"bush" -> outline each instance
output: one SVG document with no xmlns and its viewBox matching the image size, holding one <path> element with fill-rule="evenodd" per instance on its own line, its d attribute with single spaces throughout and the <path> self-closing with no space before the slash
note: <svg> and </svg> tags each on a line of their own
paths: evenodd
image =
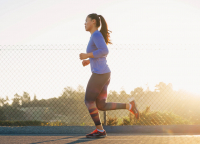
<svg viewBox="0 0 200 144">
<path fill-rule="evenodd" d="M 150 112 L 150 106 L 147 106 L 145 110 L 142 112 L 140 112 L 140 120 L 137 120 L 134 115 L 131 114 L 128 118 L 127 116 L 120 119 L 118 120 L 120 121 L 119 124 L 118 123 L 118 121 L 116 117 L 114 118 L 108 118 L 107 123 L 107 125 L 172 125 L 187 124 L 195 124 L 189 120 L 182 117 L 171 112 L 166 112 L 154 111 Z"/>
<path fill-rule="evenodd" d="M 115 116 L 114 118 L 110 117 L 108 117 L 107 124 L 108 125 L 110 125 L 114 126 L 118 124 L 118 118 Z"/>
<path fill-rule="evenodd" d="M 66 125 L 64 126 L 68 125 L 64 122 L 58 122 L 60 121 L 52 122 L 38 121 L 13 121 L 7 120 L 5 121 L 0 121 L 0 126 L 63 126 Z"/>
</svg>

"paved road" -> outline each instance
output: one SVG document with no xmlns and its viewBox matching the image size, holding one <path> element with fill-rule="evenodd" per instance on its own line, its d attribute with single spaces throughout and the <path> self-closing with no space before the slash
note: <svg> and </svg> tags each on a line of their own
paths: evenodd
<svg viewBox="0 0 200 144">
<path fill-rule="evenodd" d="M 11 135 L 5 134 L 6 135 L 1 134 L 0 137 L 0 144 L 52 144 L 78 144 L 76 143 L 82 144 L 86 144 L 84 143 L 91 144 L 200 144 L 200 135 L 183 135 L 179 134 L 173 135 L 167 134 L 163 135 L 159 134 L 124 134 L 108 133 L 106 138 L 96 139 L 91 139 L 85 138 L 85 134 L 42 134 L 38 135 L 34 134 L 9 134 Z"/>
</svg>

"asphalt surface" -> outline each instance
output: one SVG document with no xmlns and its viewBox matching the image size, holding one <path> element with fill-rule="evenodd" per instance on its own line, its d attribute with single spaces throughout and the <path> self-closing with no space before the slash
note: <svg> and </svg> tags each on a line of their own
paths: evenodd
<svg viewBox="0 0 200 144">
<path fill-rule="evenodd" d="M 200 144 L 200 135 L 194 135 L 174 134 L 125 134 L 107 133 L 107 137 L 105 138 L 94 139 L 88 138 L 85 137 L 85 134 L 0 134 L 0 144 L 78 144 L 86 144 L 84 143 L 91 144 Z"/>
</svg>

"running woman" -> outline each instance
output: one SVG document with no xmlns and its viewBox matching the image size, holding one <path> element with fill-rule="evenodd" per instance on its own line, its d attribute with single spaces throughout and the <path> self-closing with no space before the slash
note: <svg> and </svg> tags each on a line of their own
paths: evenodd
<svg viewBox="0 0 200 144">
<path fill-rule="evenodd" d="M 96 127 L 96 129 L 92 132 L 91 133 L 86 135 L 87 138 L 96 138 L 105 137 L 107 136 L 106 132 L 103 128 L 100 119 L 98 110 L 104 111 L 111 110 L 121 109 L 125 109 L 129 110 L 132 114 L 134 114 L 137 119 L 139 119 L 139 112 L 137 108 L 134 100 L 129 103 L 122 103 L 106 102 L 107 100 L 107 88 L 110 82 L 111 75 L 111 71 L 108 65 L 107 66 L 107 62 L 106 58 L 109 52 L 108 48 L 107 47 L 107 43 L 112 44 L 109 39 L 110 35 L 107 25 L 107 24 L 103 16 L 92 13 L 93 14 L 89 14 L 86 18 L 85 27 L 86 31 L 90 31 L 91 35 L 87 48 L 86 53 L 83 53 L 79 54 L 80 60 L 83 60 L 81 65 L 85 66 L 89 64 L 90 64 L 92 74 L 88 82 L 85 95 L 85 101 L 84 99 L 85 104 L 87 107 L 91 117 L 93 120 Z M 98 29 L 100 26 L 100 21 L 101 23 L 101 29 L 99 32 Z M 89 58 L 88 60 L 84 60 L 85 58 L 86 59 Z"/>
</svg>

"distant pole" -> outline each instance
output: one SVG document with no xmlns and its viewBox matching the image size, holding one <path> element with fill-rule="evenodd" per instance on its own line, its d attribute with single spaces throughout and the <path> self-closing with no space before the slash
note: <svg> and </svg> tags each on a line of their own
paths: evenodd
<svg viewBox="0 0 200 144">
<path fill-rule="evenodd" d="M 104 111 L 104 123 L 105 127 L 107 124 L 107 120 L 106 119 L 107 115 L 107 111 Z"/>
</svg>

